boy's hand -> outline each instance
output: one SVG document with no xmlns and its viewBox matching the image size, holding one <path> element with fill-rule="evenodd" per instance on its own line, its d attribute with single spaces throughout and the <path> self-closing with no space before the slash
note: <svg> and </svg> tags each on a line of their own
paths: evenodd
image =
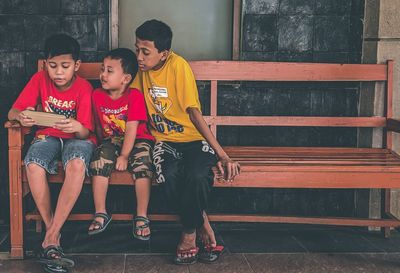
<svg viewBox="0 0 400 273">
<path fill-rule="evenodd" d="M 72 118 L 69 118 L 65 119 L 55 123 L 54 128 L 58 129 L 66 133 L 76 133 L 81 131 L 83 126 L 82 125 L 80 122 Z"/>
<path fill-rule="evenodd" d="M 123 171 L 127 169 L 128 161 L 128 157 L 124 156 L 122 156 L 122 155 L 118 157 L 116 163 L 116 170 L 121 171 Z"/>
<path fill-rule="evenodd" d="M 217 166 L 217 167 L 221 176 L 225 181 L 232 182 L 236 176 L 240 174 L 240 165 L 239 163 L 232 160 L 228 157 L 224 158 L 222 158 L 218 161 Z"/>
<path fill-rule="evenodd" d="M 27 127 L 31 127 L 37 123 L 31 118 L 25 115 L 21 112 L 18 115 L 17 119 L 20 123 L 22 126 Z M 25 109 L 28 110 L 35 111 L 35 109 L 33 107 L 29 107 Z"/>
</svg>

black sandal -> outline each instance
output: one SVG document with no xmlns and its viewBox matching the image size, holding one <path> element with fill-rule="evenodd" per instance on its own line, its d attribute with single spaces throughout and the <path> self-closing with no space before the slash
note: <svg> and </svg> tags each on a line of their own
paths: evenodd
<svg viewBox="0 0 400 273">
<path fill-rule="evenodd" d="M 106 230 L 107 226 L 108 226 L 112 219 L 112 216 L 107 214 L 108 213 L 95 213 L 94 216 L 94 218 L 90 225 L 94 225 L 94 229 L 92 230 L 88 230 L 88 235 L 93 235 L 98 234 Z M 104 222 L 102 223 L 94 219 L 98 217 L 103 218 L 104 220 Z M 96 228 L 97 227 L 99 228 Z"/>
<path fill-rule="evenodd" d="M 45 265 L 44 264 L 43 269 L 44 271 L 48 273 L 67 273 L 69 272 L 68 268 L 65 268 L 61 266 Z"/>
<path fill-rule="evenodd" d="M 46 265 L 47 266 L 55 267 L 70 268 L 74 267 L 75 264 L 73 260 L 66 258 L 62 248 L 59 246 L 54 245 L 50 245 L 45 248 L 40 250 L 38 262 Z"/>
<path fill-rule="evenodd" d="M 144 229 L 149 228 L 150 221 L 147 217 L 139 216 L 135 216 L 133 220 L 133 236 L 137 239 L 144 241 L 146 241 L 150 239 L 150 233 L 146 235 L 139 235 L 138 233 L 139 231 L 143 231 Z M 144 223 L 143 225 L 137 226 L 137 222 L 140 221 Z"/>
</svg>

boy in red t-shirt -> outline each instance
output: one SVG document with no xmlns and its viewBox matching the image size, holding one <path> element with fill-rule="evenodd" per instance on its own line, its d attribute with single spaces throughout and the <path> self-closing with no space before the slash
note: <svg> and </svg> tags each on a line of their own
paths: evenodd
<svg viewBox="0 0 400 273">
<path fill-rule="evenodd" d="M 60 244 L 60 231 L 71 210 L 80 194 L 85 176 L 85 171 L 90 162 L 90 157 L 95 147 L 95 138 L 90 137 L 90 132 L 95 130 L 92 120 L 91 103 L 92 86 L 89 82 L 75 74 L 81 63 L 79 59 L 80 46 L 76 40 L 66 34 L 57 34 L 48 38 L 45 43 L 45 70 L 35 73 L 16 100 L 8 114 L 8 119 L 19 121 L 22 126 L 32 127 L 37 122 L 20 112 L 26 109 L 33 110 L 39 105 L 45 111 L 64 115 L 66 119 L 56 123 L 53 127 L 39 127 L 26 155 L 24 160 L 29 186 L 34 200 L 46 227 L 46 234 L 43 241 L 40 261 L 46 264 L 48 270 L 58 266 L 59 273 L 67 270 L 63 267 L 73 267 L 73 261 L 65 257 Z M 54 213 L 52 212 L 49 188 L 46 177 L 46 172 L 55 175 L 59 158 L 61 157 L 65 173 L 65 178 Z"/>
<path fill-rule="evenodd" d="M 130 50 L 123 47 L 109 51 L 104 59 L 100 76 L 102 87 L 97 89 L 93 92 L 92 98 L 96 127 L 96 132 L 100 145 L 95 151 L 90 166 L 95 207 L 96 212 L 87 234 L 92 235 L 103 232 L 111 221 L 111 217 L 106 210 L 106 195 L 110 176 L 113 169 L 123 171 L 127 169 L 132 174 L 135 181 L 135 186 L 137 202 L 137 212 L 133 224 L 133 237 L 142 240 L 149 240 L 150 234 L 149 221 L 147 217 L 147 210 L 150 196 L 151 182 L 154 173 L 153 168 L 151 154 L 154 143 L 154 139 L 147 129 L 147 113 L 143 95 L 139 90 L 128 87 L 135 77 L 138 70 L 138 66 L 135 54 Z"/>
</svg>

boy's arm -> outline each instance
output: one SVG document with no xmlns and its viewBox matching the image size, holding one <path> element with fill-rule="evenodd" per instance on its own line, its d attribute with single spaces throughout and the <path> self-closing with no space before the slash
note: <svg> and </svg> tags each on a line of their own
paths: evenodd
<svg viewBox="0 0 400 273">
<path fill-rule="evenodd" d="M 8 113 L 8 119 L 11 120 L 15 120 L 20 122 L 22 126 L 29 127 L 35 125 L 35 121 L 32 118 L 28 117 L 25 115 L 19 110 L 15 108 L 11 108 L 9 112 Z M 30 110 L 36 110 L 32 107 L 28 107 L 25 109 Z"/>
<path fill-rule="evenodd" d="M 70 118 L 66 118 L 68 119 L 65 119 L 55 123 L 54 128 L 61 130 L 62 132 L 69 133 L 74 133 L 77 139 L 87 139 L 90 133 L 91 132 L 78 121 L 76 119 Z"/>
<path fill-rule="evenodd" d="M 234 179 L 234 177 L 240 173 L 240 167 L 239 163 L 232 160 L 229 157 L 222 148 L 209 128 L 202 115 L 199 109 L 194 107 L 188 107 L 187 111 L 192 122 L 196 128 L 211 146 L 215 151 L 218 157 L 219 161 L 217 164 L 219 170 L 226 180 L 230 181 Z"/>
<path fill-rule="evenodd" d="M 117 159 L 116 165 L 116 169 L 121 171 L 126 170 L 128 162 L 128 159 L 129 155 L 133 148 L 135 142 L 137 130 L 139 123 L 139 121 L 128 121 L 126 124 L 126 129 L 123 143 L 120 155 Z"/>
</svg>

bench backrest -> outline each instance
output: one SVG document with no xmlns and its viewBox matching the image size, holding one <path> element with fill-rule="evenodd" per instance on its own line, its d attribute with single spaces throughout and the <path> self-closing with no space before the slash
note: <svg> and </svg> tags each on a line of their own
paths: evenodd
<svg viewBox="0 0 400 273">
<path fill-rule="evenodd" d="M 218 125 L 275 126 L 313 126 L 336 127 L 378 127 L 385 128 L 388 120 L 392 118 L 393 114 L 392 104 L 393 100 L 393 61 L 389 60 L 386 64 L 344 64 L 310 63 L 270 62 L 235 61 L 193 61 L 189 62 L 197 80 L 211 81 L 210 115 L 205 117 L 212 131 L 216 135 Z M 217 116 L 217 105 L 218 81 L 251 81 L 312 82 L 386 82 L 385 116 L 381 117 L 328 117 L 306 116 Z M 101 63 L 83 63 L 77 73 L 85 79 L 98 80 Z M 386 133 L 386 147 L 392 149 L 392 133 Z M 39 61 L 38 66 L 39 71 L 43 68 L 43 61 Z"/>
</svg>

